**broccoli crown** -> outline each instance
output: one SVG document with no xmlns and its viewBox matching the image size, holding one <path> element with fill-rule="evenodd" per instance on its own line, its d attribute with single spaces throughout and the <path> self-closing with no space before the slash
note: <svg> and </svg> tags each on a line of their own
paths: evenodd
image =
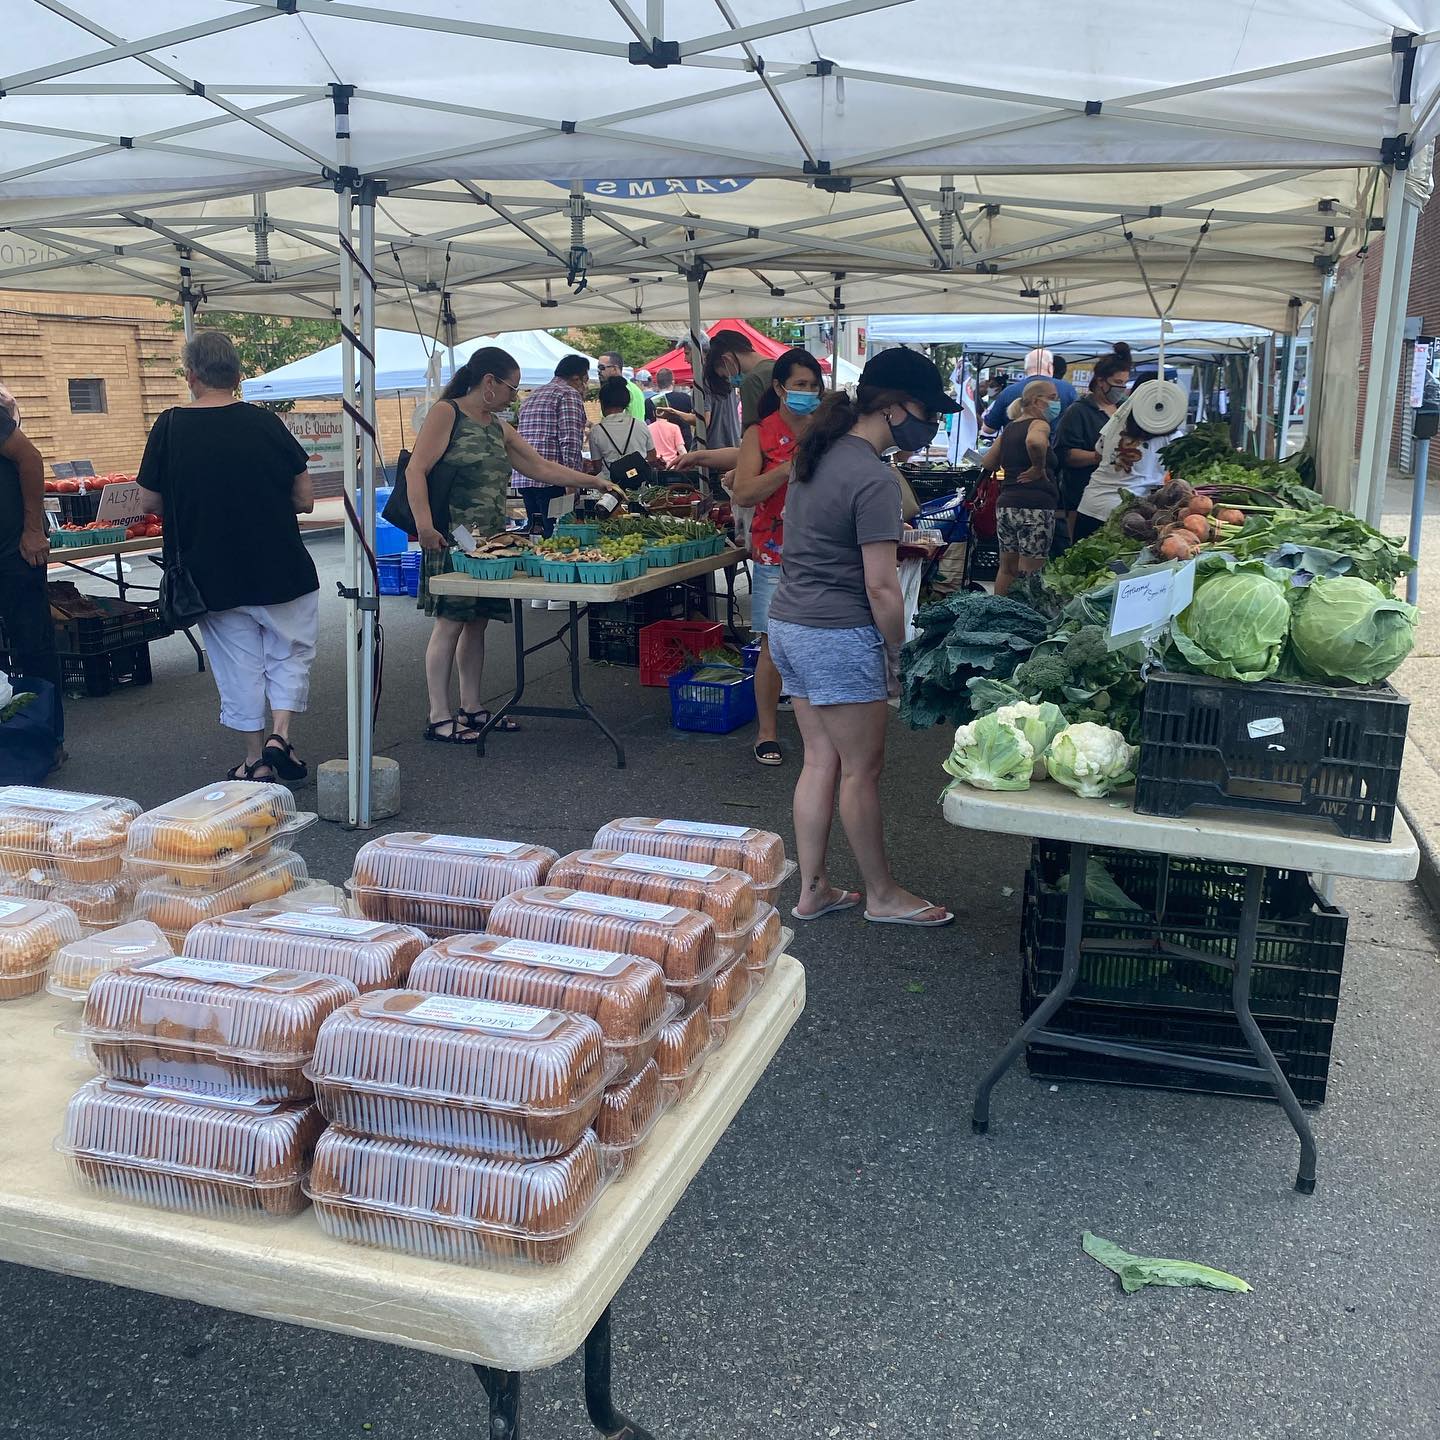
<svg viewBox="0 0 1440 1440">
<path fill-rule="evenodd" d="M 1072 669 L 1064 652 L 1054 648 L 1038 651 L 1018 666 L 1011 677 L 1011 683 L 1026 695 L 1053 693 L 1061 691 L 1067 682 Z"/>
<path fill-rule="evenodd" d="M 1067 641 L 1064 653 L 1067 665 L 1072 673 L 1103 662 L 1108 656 L 1104 631 L 1097 625 L 1088 625 L 1080 628 Z"/>
</svg>

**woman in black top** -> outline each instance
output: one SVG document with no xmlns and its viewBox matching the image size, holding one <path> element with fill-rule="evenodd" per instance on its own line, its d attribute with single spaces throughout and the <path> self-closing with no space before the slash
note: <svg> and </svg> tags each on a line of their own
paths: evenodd
<svg viewBox="0 0 1440 1440">
<path fill-rule="evenodd" d="M 1109 353 L 1096 361 L 1090 385 L 1084 395 L 1062 413 L 1056 429 L 1055 446 L 1061 467 L 1061 503 L 1072 540 L 1075 532 L 1075 517 L 1082 496 L 1090 478 L 1100 461 L 1098 442 L 1101 431 L 1128 393 L 1131 376 L 1132 357 L 1129 345 L 1118 341 Z"/>
<path fill-rule="evenodd" d="M 994 594 L 1005 596 L 1018 573 L 1033 573 L 1043 568 L 1052 543 L 1059 490 L 1054 453 L 1050 443 L 1051 426 L 1058 417 L 1060 404 L 1054 382 L 1048 378 L 1031 381 L 1009 408 L 1010 419 L 981 462 L 986 472 L 1001 468 L 1002 480 L 996 508 L 997 543 L 1000 554 Z"/>
<path fill-rule="evenodd" d="M 183 561 L 210 611 L 198 622 L 221 699 L 220 723 L 244 735 L 245 759 L 228 772 L 231 779 L 299 783 L 309 774 L 290 743 L 291 717 L 307 708 L 310 670 L 318 636 L 319 579 L 295 518 L 315 507 L 306 453 L 276 414 L 238 401 L 240 362 L 232 342 L 221 332 L 201 331 L 185 345 L 182 360 L 193 404 L 164 411 L 150 432 L 138 476 L 146 508 L 165 515 L 164 549 L 167 562 Z"/>
</svg>

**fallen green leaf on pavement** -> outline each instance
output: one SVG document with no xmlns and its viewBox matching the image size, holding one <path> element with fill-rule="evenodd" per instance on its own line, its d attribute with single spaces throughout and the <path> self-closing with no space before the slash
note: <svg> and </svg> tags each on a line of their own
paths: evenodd
<svg viewBox="0 0 1440 1440">
<path fill-rule="evenodd" d="M 924 993 L 925 986 L 922 982 L 911 980 L 905 987 L 908 993 L 915 994 Z"/>
<path fill-rule="evenodd" d="M 1239 1277 L 1195 1262 L 1139 1256 L 1126 1251 L 1113 1242 L 1086 1231 L 1083 1235 L 1083 1248 L 1088 1255 L 1117 1275 L 1125 1292 L 1132 1293 L 1148 1285 L 1173 1286 L 1197 1286 L 1232 1292 L 1249 1293 L 1253 1287 Z"/>
</svg>

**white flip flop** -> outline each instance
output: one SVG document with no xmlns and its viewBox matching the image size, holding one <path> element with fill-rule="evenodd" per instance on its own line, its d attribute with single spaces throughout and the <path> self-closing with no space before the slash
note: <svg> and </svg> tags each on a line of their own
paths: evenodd
<svg viewBox="0 0 1440 1440">
<path fill-rule="evenodd" d="M 926 904 L 903 915 L 885 916 L 873 915 L 866 910 L 864 917 L 867 922 L 874 924 L 885 924 L 909 926 L 919 928 L 939 928 L 952 923 L 955 918 L 954 913 L 944 909 L 942 918 L 930 920 L 923 920 L 915 918 L 930 911 L 944 908 L 933 904 Z"/>
<path fill-rule="evenodd" d="M 807 923 L 832 913 L 854 909 L 862 902 L 860 892 L 854 891 L 842 892 L 842 897 L 818 911 L 811 914 L 803 914 L 793 907 L 790 916 L 797 921 Z"/>
</svg>

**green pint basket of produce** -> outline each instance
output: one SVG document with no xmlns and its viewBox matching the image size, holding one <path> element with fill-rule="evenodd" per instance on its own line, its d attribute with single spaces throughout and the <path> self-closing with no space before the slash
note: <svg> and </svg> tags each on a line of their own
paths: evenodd
<svg viewBox="0 0 1440 1440">
<path fill-rule="evenodd" d="M 555 526 L 554 537 L 572 539 L 581 547 L 595 544 L 600 538 L 600 525 L 575 522 L 570 523 L 560 522 Z"/>
<path fill-rule="evenodd" d="M 511 579 L 515 573 L 518 562 L 517 557 L 494 558 L 471 556 L 460 550 L 452 550 L 452 561 L 457 572 L 482 580 L 499 581 Z"/>
<path fill-rule="evenodd" d="M 544 557 L 540 564 L 540 578 L 551 583 L 574 583 L 576 579 L 576 565 L 573 560 Z"/>
<path fill-rule="evenodd" d="M 580 560 L 575 566 L 580 584 L 604 585 L 620 583 L 624 578 L 624 561 L 611 561 L 603 560 Z"/>
</svg>

